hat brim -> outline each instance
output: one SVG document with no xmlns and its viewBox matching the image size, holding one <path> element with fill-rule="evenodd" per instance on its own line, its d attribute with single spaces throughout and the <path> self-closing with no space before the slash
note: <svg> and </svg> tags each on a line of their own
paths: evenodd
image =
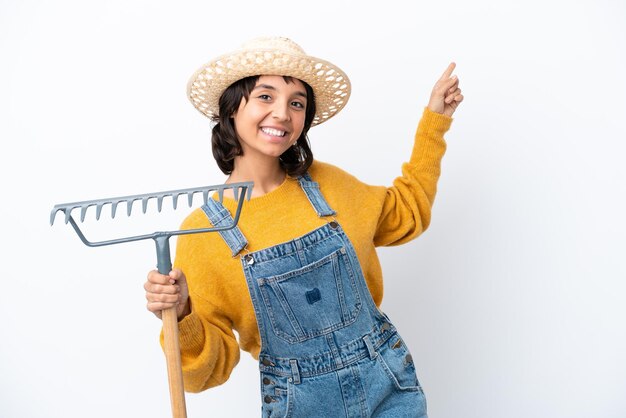
<svg viewBox="0 0 626 418">
<path fill-rule="evenodd" d="M 219 99 L 225 89 L 238 80 L 251 76 L 264 75 L 277 75 L 294 77 L 305 82 L 311 86 L 314 92 L 316 101 L 316 114 L 313 121 L 312 126 L 322 123 L 333 117 L 346 105 L 351 93 L 351 86 L 349 78 L 339 67 L 327 61 L 308 55 L 291 53 L 274 49 L 257 49 L 238 51 L 223 55 L 205 64 L 194 73 L 188 82 L 187 89 L 188 97 L 196 109 L 206 116 L 213 119 L 219 112 Z"/>
</svg>

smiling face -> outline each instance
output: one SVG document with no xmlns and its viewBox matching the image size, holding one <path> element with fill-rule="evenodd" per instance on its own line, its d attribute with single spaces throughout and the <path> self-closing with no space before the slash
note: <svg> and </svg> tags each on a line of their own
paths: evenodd
<svg viewBox="0 0 626 418">
<path fill-rule="evenodd" d="M 293 145 L 301 135 L 304 128 L 307 102 L 307 94 L 303 83 L 296 79 L 292 79 L 288 82 L 281 76 L 263 76 L 259 77 L 247 100 L 243 97 L 237 110 L 233 115 L 234 124 L 243 152 L 242 158 L 271 158 L 276 159 Z"/>
</svg>

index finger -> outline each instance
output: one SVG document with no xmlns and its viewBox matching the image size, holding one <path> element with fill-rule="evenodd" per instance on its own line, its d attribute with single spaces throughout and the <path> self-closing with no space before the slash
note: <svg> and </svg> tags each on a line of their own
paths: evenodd
<svg viewBox="0 0 626 418">
<path fill-rule="evenodd" d="M 156 270 L 151 270 L 149 273 L 147 278 L 150 283 L 159 284 L 169 284 L 170 278 L 169 276 L 165 275 L 163 275 Z"/>
<path fill-rule="evenodd" d="M 441 79 L 446 79 L 450 77 L 452 73 L 456 66 L 456 64 L 455 62 L 451 62 L 441 77 Z"/>
</svg>

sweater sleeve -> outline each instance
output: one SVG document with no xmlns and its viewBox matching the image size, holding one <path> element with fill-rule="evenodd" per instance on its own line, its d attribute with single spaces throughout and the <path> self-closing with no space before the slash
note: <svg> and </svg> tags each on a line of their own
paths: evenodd
<svg viewBox="0 0 626 418">
<path fill-rule="evenodd" d="M 221 307 L 220 279 L 217 274 L 209 269 L 206 258 L 210 256 L 209 245 L 206 240 L 208 234 L 179 235 L 177 242 L 175 267 L 180 269 L 186 275 L 189 291 L 189 297 L 192 312 L 179 322 L 179 340 L 185 390 L 189 392 L 199 392 L 226 382 L 239 360 L 240 352 L 239 345 L 234 333 L 232 320 Z M 197 216 L 201 211 L 193 214 L 184 221 L 181 229 L 191 229 L 209 226 L 206 216 Z M 163 346 L 163 333 L 161 333 L 161 343 Z"/>
<path fill-rule="evenodd" d="M 374 238 L 375 246 L 386 246 L 403 244 L 413 239 L 423 232 L 429 225 L 431 217 L 431 211 L 437 188 L 437 184 L 440 174 L 441 161 L 446 149 L 446 144 L 443 136 L 451 126 L 452 118 L 445 115 L 433 112 L 426 107 L 417 128 L 412 152 L 410 160 L 402 165 L 402 175 L 395 179 L 392 186 L 387 189 L 381 213 Z"/>
</svg>

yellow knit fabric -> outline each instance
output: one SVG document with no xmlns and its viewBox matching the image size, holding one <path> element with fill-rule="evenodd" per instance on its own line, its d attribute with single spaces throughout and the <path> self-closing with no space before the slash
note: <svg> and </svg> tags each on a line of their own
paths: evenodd
<svg viewBox="0 0 626 418">
<path fill-rule="evenodd" d="M 383 295 L 382 271 L 374 247 L 401 244 L 414 238 L 426 229 L 430 222 L 431 210 L 440 173 L 440 164 L 446 148 L 443 136 L 450 126 L 453 118 L 425 109 L 416 132 L 414 145 L 410 161 L 402 165 L 402 175 L 394 180 L 392 188 L 364 184 L 351 175 L 332 165 L 315 161 L 309 170 L 313 180 L 319 183 L 321 192 L 329 204 L 337 213 L 335 218 L 342 226 L 355 248 L 369 289 L 376 305 L 380 306 Z M 174 265 L 185 273 L 189 284 L 192 313 L 179 322 L 181 354 L 186 391 L 197 392 L 224 383 L 239 360 L 240 348 L 258 358 L 261 343 L 252 303 L 248 291 L 239 256 L 233 257 L 229 248 L 218 233 L 179 236 Z M 247 250 L 251 252 L 285 242 L 305 234 L 329 221 L 318 217 L 296 179 L 288 177 L 281 186 L 269 193 L 245 202 L 238 225 L 248 242 Z M 182 229 L 209 227 L 209 222 L 202 209 L 197 209 L 184 220 Z M 233 215 L 236 209 L 236 201 L 224 198 L 224 205 Z"/>
</svg>

